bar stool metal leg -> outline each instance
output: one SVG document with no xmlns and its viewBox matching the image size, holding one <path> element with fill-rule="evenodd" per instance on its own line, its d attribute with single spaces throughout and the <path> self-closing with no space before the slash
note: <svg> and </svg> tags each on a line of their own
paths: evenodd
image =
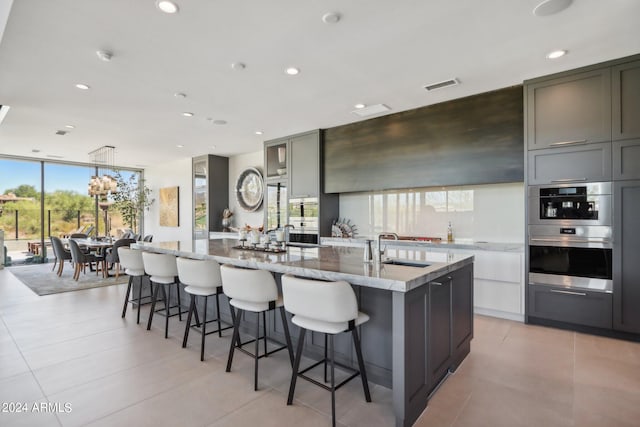
<svg viewBox="0 0 640 427">
<path fill-rule="evenodd" d="M 266 357 L 268 356 L 267 345 L 267 340 L 266 321 L 266 313 L 264 310 L 262 313 L 263 320 L 263 324 L 264 350 L 264 357 Z M 256 340 L 258 337 L 259 336 L 256 336 Z"/>
<path fill-rule="evenodd" d="M 170 313 L 170 294 L 171 290 L 170 285 L 163 285 L 162 284 L 163 296 L 164 294 L 165 310 L 166 314 L 165 319 L 165 339 L 169 338 L 168 337 L 168 328 Z M 167 290 L 167 286 L 168 286 L 168 292 Z"/>
<path fill-rule="evenodd" d="M 284 307 L 280 307 L 281 319 L 282 319 L 283 327 L 285 334 L 285 338 L 290 361 L 292 367 L 294 363 L 294 358 L 292 344 L 285 311 Z"/>
<path fill-rule="evenodd" d="M 335 374 L 334 351 L 334 336 L 332 333 L 329 337 L 330 353 L 330 357 L 331 357 L 330 361 L 331 381 L 331 399 L 332 421 L 332 426 L 334 427 L 336 426 L 335 415 Z"/>
<path fill-rule="evenodd" d="M 161 285 L 157 284 L 153 292 L 152 301 L 149 317 L 147 324 L 147 330 L 150 330 L 152 324 L 153 316 L 155 311 L 155 307 L 158 293 Z"/>
<path fill-rule="evenodd" d="M 300 331 L 298 341 L 298 346 L 296 352 L 295 359 L 292 371 L 292 374 L 289 391 L 287 402 L 287 405 L 291 405 L 293 402 L 293 398 L 299 369 L 303 347 L 304 347 L 304 340 L 306 332 L 305 328 L 300 328 Z"/>
<path fill-rule="evenodd" d="M 129 303 L 129 299 L 132 285 L 132 282 L 133 276 L 129 276 L 128 284 L 123 308 L 121 317 L 124 318 L 126 314 L 126 310 Z"/>
<path fill-rule="evenodd" d="M 357 331 L 357 328 L 353 327 L 352 334 L 357 356 L 360 374 L 363 386 L 365 397 L 367 402 L 371 402 L 371 398 L 367 379 L 366 372 L 363 360 L 362 353 L 361 345 Z"/>
<path fill-rule="evenodd" d="M 221 289 L 219 286 L 215 295 L 216 303 L 217 325 L 218 323 L 218 333 L 219 337 L 222 337 L 222 333 L 220 315 L 219 294 L 219 293 L 223 291 Z M 205 304 L 205 310 L 206 308 L 206 302 Z"/>
<path fill-rule="evenodd" d="M 142 293 L 143 281 L 143 276 L 139 276 L 140 278 L 139 288 L 138 293 L 138 298 L 137 317 L 137 324 L 141 323 L 140 322 L 140 317 Z"/>
<path fill-rule="evenodd" d="M 240 346 L 239 329 L 239 325 L 242 314 L 242 310 L 238 309 L 238 310 L 235 314 L 234 325 L 234 329 L 233 336 L 231 342 L 228 360 L 226 368 L 226 372 L 230 372 L 236 343 Z M 233 308 L 232 311 L 233 313 Z"/>
<path fill-rule="evenodd" d="M 189 310 L 187 316 L 187 320 L 184 334 L 183 339 L 182 348 L 186 348 L 187 343 L 191 324 L 192 313 L 193 313 L 195 306 L 195 296 L 191 293 L 190 299 L 190 303 Z"/>
<path fill-rule="evenodd" d="M 258 391 L 258 360 L 259 342 L 260 320 L 260 313 L 257 313 L 257 319 L 255 341 L 254 367 L 254 391 Z M 265 338 L 265 348 L 266 346 L 266 336 Z"/>
<path fill-rule="evenodd" d="M 180 288 L 178 278 L 175 278 L 176 289 L 177 291 L 178 311 L 178 315 L 179 321 L 182 321 L 181 299 L 180 292 Z"/>
<path fill-rule="evenodd" d="M 202 329 L 201 338 L 201 361 L 204 361 L 204 352 L 205 344 L 206 330 L 206 326 L 207 320 L 206 322 L 207 310 L 207 296 L 205 296 L 205 299 L 203 317 Z"/>
</svg>

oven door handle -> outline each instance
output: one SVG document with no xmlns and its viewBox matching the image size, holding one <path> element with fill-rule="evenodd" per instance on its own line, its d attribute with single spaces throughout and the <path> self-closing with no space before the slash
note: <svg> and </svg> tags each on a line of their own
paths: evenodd
<svg viewBox="0 0 640 427">
<path fill-rule="evenodd" d="M 566 179 L 556 179 L 551 181 L 551 182 L 556 183 L 563 183 L 578 182 L 587 181 L 587 178 L 568 178 Z"/>
<path fill-rule="evenodd" d="M 610 241 L 605 239 L 561 239 L 539 238 L 530 238 L 530 241 L 550 242 L 553 243 L 566 243 L 564 242 L 571 243 L 610 243 Z"/>
<path fill-rule="evenodd" d="M 562 290 L 550 289 L 550 292 L 577 296 L 588 296 L 588 294 L 583 292 L 579 292 Z"/>
</svg>

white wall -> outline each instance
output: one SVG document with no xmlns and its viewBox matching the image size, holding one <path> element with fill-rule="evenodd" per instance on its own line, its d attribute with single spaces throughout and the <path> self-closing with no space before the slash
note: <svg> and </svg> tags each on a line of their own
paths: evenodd
<svg viewBox="0 0 640 427">
<path fill-rule="evenodd" d="M 145 215 L 145 234 L 154 234 L 153 242 L 184 240 L 190 240 L 192 236 L 192 196 L 193 192 L 192 185 L 192 162 L 191 158 L 187 158 L 147 168 L 144 173 L 146 184 L 152 191 L 152 196 L 155 200 L 150 209 Z M 159 226 L 159 188 L 179 186 L 179 227 L 174 227 Z"/>
<path fill-rule="evenodd" d="M 357 226 L 358 236 L 373 236 L 382 231 L 389 231 L 404 235 L 446 238 L 448 221 L 452 223 L 454 238 L 506 243 L 524 243 L 524 202 L 525 192 L 523 183 L 510 183 L 451 187 L 421 188 L 406 190 L 393 190 L 376 192 L 340 194 L 340 217 L 348 219 Z"/>
<path fill-rule="evenodd" d="M 235 190 L 236 182 L 240 174 L 248 167 L 254 167 L 264 173 L 263 162 L 264 162 L 263 151 L 261 150 L 255 152 L 229 157 L 229 206 L 234 214 L 232 218 L 232 227 L 241 227 L 247 224 L 255 228 L 264 223 L 264 214 L 263 207 L 254 212 L 246 212 L 238 205 L 235 194 Z"/>
<path fill-rule="evenodd" d="M 192 159 L 181 159 L 176 161 L 152 167 L 145 169 L 145 178 L 147 186 L 152 190 L 152 197 L 156 200 L 145 215 L 145 234 L 154 234 L 154 242 L 164 241 L 187 240 L 192 239 Z M 232 218 L 232 226 L 243 226 L 247 224 L 254 226 L 262 225 L 264 219 L 263 209 L 253 212 L 246 212 L 238 205 L 235 196 L 235 187 L 237 178 L 243 170 L 249 167 L 255 167 L 262 172 L 263 152 L 259 151 L 250 153 L 229 157 L 229 207 L 234 214 Z M 159 222 L 159 188 L 175 186 L 180 186 L 180 201 L 179 205 L 180 227 L 160 227 Z"/>
</svg>

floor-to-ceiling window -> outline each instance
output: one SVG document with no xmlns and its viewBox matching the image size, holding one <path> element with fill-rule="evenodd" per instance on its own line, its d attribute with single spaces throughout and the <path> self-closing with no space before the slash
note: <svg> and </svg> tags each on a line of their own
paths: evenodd
<svg viewBox="0 0 640 427">
<path fill-rule="evenodd" d="M 41 163 L 17 160 L 0 159 L 0 226 L 4 231 L 4 241 L 7 249 L 5 253 L 8 262 L 43 262 L 43 257 L 39 242 L 41 237 Z"/>
<path fill-rule="evenodd" d="M 49 236 L 65 236 L 76 231 L 88 232 L 93 236 L 109 236 L 117 237 L 125 230 L 129 228 L 118 211 L 114 209 L 112 196 L 103 198 L 88 196 L 88 184 L 91 177 L 97 174 L 96 166 L 0 157 L 0 227 L 4 232 L 7 260 L 9 264 L 47 262 L 52 256 L 49 240 Z M 137 183 L 142 177 L 140 171 L 121 169 L 120 174 L 125 181 Z M 142 233 L 142 218 L 136 218 L 137 232 Z"/>
</svg>

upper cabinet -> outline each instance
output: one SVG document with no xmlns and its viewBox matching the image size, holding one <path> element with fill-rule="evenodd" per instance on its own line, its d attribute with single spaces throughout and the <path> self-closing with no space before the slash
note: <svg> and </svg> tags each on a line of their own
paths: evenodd
<svg viewBox="0 0 640 427">
<path fill-rule="evenodd" d="M 526 85 L 527 95 L 526 115 L 527 119 L 527 146 L 529 150 L 563 146 L 567 145 L 611 141 L 611 72 L 609 68 L 605 68 L 536 81 Z"/>
<path fill-rule="evenodd" d="M 265 143 L 265 178 L 270 179 L 279 178 L 277 179 L 282 179 L 286 178 L 287 172 L 287 164 L 288 142 L 289 141 L 286 139 L 270 141 Z"/>
<path fill-rule="evenodd" d="M 314 131 L 265 142 L 265 167 L 267 180 L 288 181 L 289 198 L 303 198 L 318 197 L 320 193 L 320 130 Z"/>
<path fill-rule="evenodd" d="M 618 140 L 640 138 L 640 60 L 619 65 L 612 68 L 612 107 L 613 117 L 612 140 Z"/>
<path fill-rule="evenodd" d="M 291 138 L 289 142 L 290 154 L 289 167 L 291 179 L 290 180 L 290 198 L 301 198 L 318 197 L 320 192 L 320 149 L 319 132 L 314 132 L 301 135 Z"/>
</svg>

